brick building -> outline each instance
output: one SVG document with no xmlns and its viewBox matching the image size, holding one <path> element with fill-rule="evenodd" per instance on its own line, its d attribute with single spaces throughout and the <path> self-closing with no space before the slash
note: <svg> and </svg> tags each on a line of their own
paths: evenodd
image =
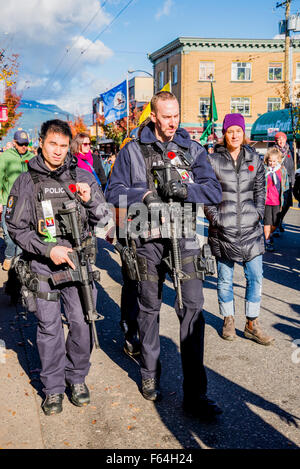
<svg viewBox="0 0 300 469">
<path fill-rule="evenodd" d="M 199 138 L 203 131 L 209 110 L 211 79 L 213 84 L 218 114 L 218 121 L 216 126 L 217 134 L 220 135 L 221 125 L 225 114 L 231 112 L 240 112 L 245 116 L 247 134 L 250 134 L 251 127 L 258 116 L 266 112 L 279 109 L 283 107 L 279 92 L 283 90 L 284 78 L 284 60 L 285 42 L 281 39 L 208 39 L 192 37 L 180 37 L 147 56 L 154 66 L 155 91 L 159 89 L 170 79 L 172 86 L 172 90 L 180 102 L 181 116 L 181 126 L 186 128 L 195 138 Z M 300 86 L 300 40 L 293 40 L 293 78 L 294 84 Z"/>
<path fill-rule="evenodd" d="M 147 104 L 151 100 L 153 93 L 153 78 L 149 77 L 140 76 L 136 76 L 128 81 L 129 98 L 129 102 L 132 107 L 142 108 L 144 104 Z"/>
</svg>

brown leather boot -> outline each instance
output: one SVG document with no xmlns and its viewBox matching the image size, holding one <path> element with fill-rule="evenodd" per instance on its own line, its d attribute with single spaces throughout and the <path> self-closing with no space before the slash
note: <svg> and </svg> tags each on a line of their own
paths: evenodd
<svg viewBox="0 0 300 469">
<path fill-rule="evenodd" d="M 237 336 L 236 336 L 234 320 L 234 316 L 231 315 L 226 317 L 225 316 L 222 331 L 222 338 L 229 341 L 233 341 Z"/>
<path fill-rule="evenodd" d="M 274 340 L 275 339 L 263 332 L 259 324 L 258 318 L 257 318 L 253 320 L 247 320 L 245 327 L 244 334 L 245 337 L 249 339 L 253 340 L 262 345 L 266 346 L 271 344 Z"/>
<path fill-rule="evenodd" d="M 12 261 L 12 259 L 8 259 L 6 258 L 3 263 L 2 266 L 2 268 L 4 271 L 8 271 L 10 269 Z"/>
</svg>

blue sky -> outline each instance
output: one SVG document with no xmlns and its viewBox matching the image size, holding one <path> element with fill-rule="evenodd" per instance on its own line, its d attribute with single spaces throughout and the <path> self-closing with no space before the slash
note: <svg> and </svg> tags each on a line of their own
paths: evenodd
<svg viewBox="0 0 300 469">
<path fill-rule="evenodd" d="M 18 80 L 18 91 L 22 93 L 24 99 L 32 99 L 48 103 L 53 103 L 70 112 L 80 115 L 91 111 L 91 99 L 125 79 L 127 69 L 142 69 L 152 72 L 152 66 L 147 57 L 147 53 L 151 53 L 180 36 L 189 36 L 227 38 L 274 38 L 278 33 L 278 21 L 284 18 L 284 8 L 275 8 L 277 0 L 252 0 L 248 2 L 237 0 L 216 0 L 212 1 L 196 0 L 134 0 L 125 8 L 130 0 L 53 0 L 14 0 L 1 1 L 0 47 L 4 47 L 7 54 L 19 53 L 20 70 Z M 300 12 L 300 0 L 292 0 L 291 13 Z"/>
</svg>

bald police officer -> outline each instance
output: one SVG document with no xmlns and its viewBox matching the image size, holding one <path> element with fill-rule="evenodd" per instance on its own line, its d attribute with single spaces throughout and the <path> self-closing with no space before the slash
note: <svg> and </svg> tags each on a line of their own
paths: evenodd
<svg viewBox="0 0 300 469">
<path fill-rule="evenodd" d="M 220 203 L 222 198 L 221 187 L 207 158 L 207 154 L 201 145 L 191 140 L 188 133 L 179 127 L 179 105 L 175 96 L 168 92 L 159 92 L 151 99 L 151 120 L 141 130 L 139 139 L 128 143 L 119 153 L 112 174 L 106 199 L 116 207 L 130 208 L 133 204 L 139 204 L 141 213 L 145 205 L 149 211 L 163 202 L 176 201 L 182 208 L 185 203 L 194 204 L 201 203 L 210 205 Z M 194 241 L 183 236 L 178 240 L 182 262 L 182 269 L 185 279 L 181 285 L 183 306 L 176 300 L 175 309 L 180 322 L 180 339 L 183 377 L 184 409 L 201 418 L 210 418 L 222 412 L 218 406 L 206 396 L 207 380 L 203 362 L 204 330 L 202 281 L 196 267 L 199 250 Z M 159 315 L 162 299 L 161 295 L 165 272 L 163 259 L 170 252 L 170 239 L 162 234 L 162 225 L 157 229 L 149 229 L 149 233 L 143 233 L 135 239 L 137 265 L 139 266 L 140 279 L 138 283 L 138 326 L 141 345 L 141 376 L 142 380 L 141 391 L 145 399 L 156 401 L 161 398 L 159 383 L 161 371 L 159 333 Z M 182 172 L 172 169 L 172 178 L 162 183 L 161 188 L 156 186 L 152 171 L 166 166 L 175 157 L 186 170 Z"/>
</svg>

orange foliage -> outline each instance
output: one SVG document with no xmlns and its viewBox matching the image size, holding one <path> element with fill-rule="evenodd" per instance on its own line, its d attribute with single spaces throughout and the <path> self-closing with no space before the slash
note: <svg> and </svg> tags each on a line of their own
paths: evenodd
<svg viewBox="0 0 300 469">
<path fill-rule="evenodd" d="M 14 127 L 16 123 L 21 116 L 22 112 L 17 113 L 17 108 L 20 106 L 21 96 L 16 93 L 13 87 L 8 87 L 5 92 L 5 104 L 8 109 L 8 121 L 2 123 L 0 131 L 0 138 L 4 137 L 10 129 Z"/>
<path fill-rule="evenodd" d="M 81 133 L 88 133 L 88 131 L 87 127 L 84 122 L 83 118 L 80 116 L 79 116 L 75 118 L 74 122 L 72 121 L 70 121 L 68 122 L 70 126 L 72 132 L 73 138 L 76 134 Z"/>
<path fill-rule="evenodd" d="M 111 138 L 117 146 L 119 148 L 127 134 L 127 117 L 109 124 L 105 124 L 105 120 L 103 116 L 98 115 L 97 117 L 98 125 L 103 129 L 104 133 L 107 138 Z M 139 119 L 142 112 L 146 105 L 144 105 L 143 109 L 138 110 L 131 105 L 129 115 L 129 133 L 139 125 Z"/>
</svg>

